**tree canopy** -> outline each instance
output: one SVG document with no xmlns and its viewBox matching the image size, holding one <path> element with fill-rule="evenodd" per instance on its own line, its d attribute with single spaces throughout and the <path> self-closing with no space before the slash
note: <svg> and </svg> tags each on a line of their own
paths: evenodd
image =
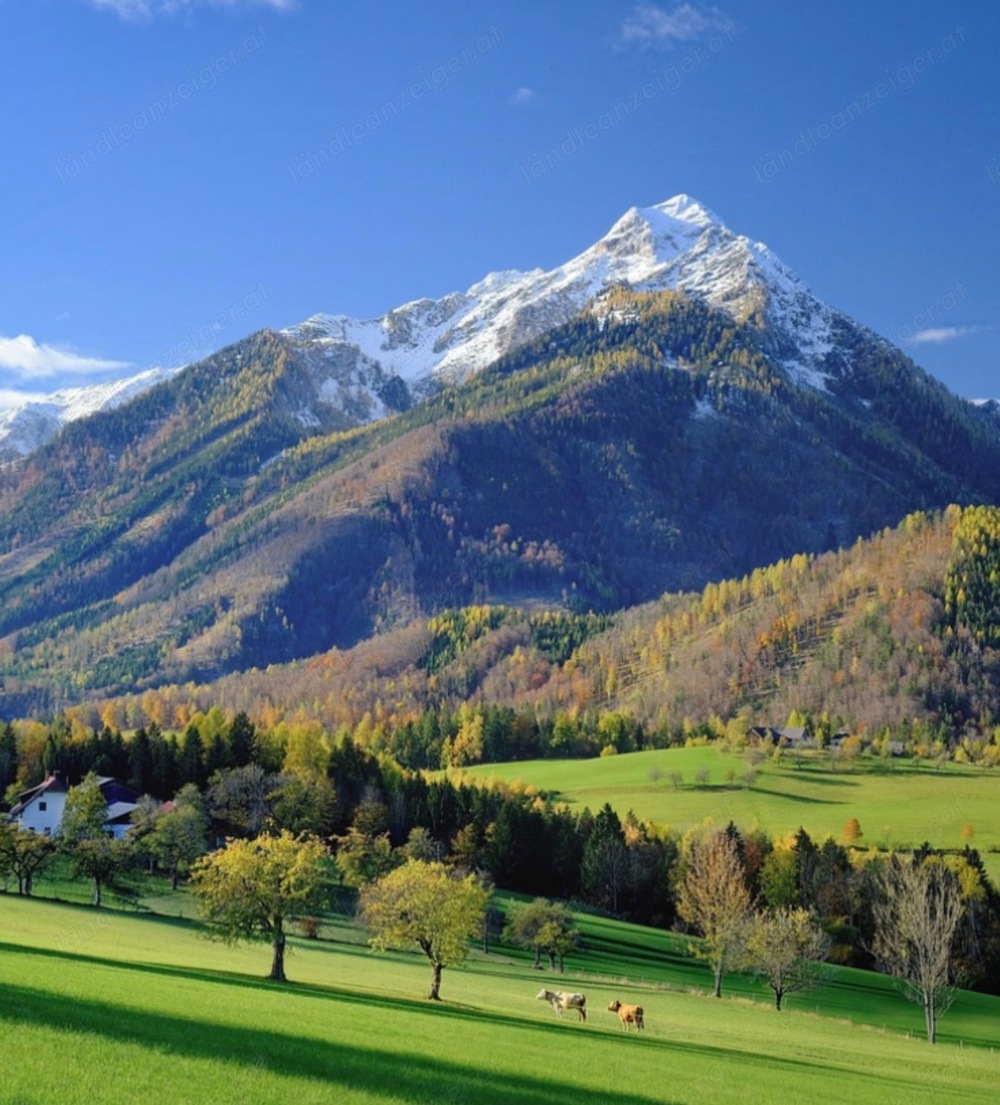
<svg viewBox="0 0 1000 1105">
<path fill-rule="evenodd" d="M 390 872 L 362 889 L 360 899 L 360 920 L 371 932 L 370 945 L 377 951 L 416 945 L 432 963 L 432 978 L 429 999 L 440 1000 L 441 973 L 445 967 L 461 964 L 466 959 L 469 938 L 481 932 L 489 894 L 473 874 L 461 878 L 442 863 L 411 859 L 405 865 Z"/>
<path fill-rule="evenodd" d="M 684 858 L 684 871 L 679 889 L 677 909 L 681 918 L 698 929 L 704 939 L 699 952 L 713 970 L 714 983 L 713 995 L 720 998 L 723 973 L 743 965 L 750 917 L 751 898 L 735 840 L 724 832 L 713 831 L 707 835 L 695 836 L 689 840 Z"/>
<path fill-rule="evenodd" d="M 504 929 L 504 937 L 515 945 L 534 952 L 534 967 L 539 968 L 542 953 L 548 956 L 553 970 L 557 957 L 562 968 L 564 957 L 579 944 L 579 933 L 573 923 L 572 915 L 564 903 L 550 901 L 544 898 L 537 898 L 531 902 L 515 905 Z"/>
<path fill-rule="evenodd" d="M 950 1002 L 954 977 L 954 941 L 963 910 L 958 876 L 935 855 L 921 862 L 893 856 L 881 867 L 878 880 L 880 893 L 875 901 L 875 955 L 882 969 L 901 979 L 906 995 L 923 1007 L 928 1042 L 935 1043 L 938 1017 Z"/>
<path fill-rule="evenodd" d="M 92 905 L 101 907 L 104 889 L 112 885 L 132 863 L 133 851 L 127 839 L 113 839 L 104 827 L 107 817 L 107 803 L 101 791 L 97 776 L 91 771 L 79 786 L 69 788 L 59 833 L 61 846 L 69 856 L 73 873 L 79 877 L 90 878 L 92 885 Z"/>
<path fill-rule="evenodd" d="M 818 982 L 817 964 L 826 958 L 830 943 L 829 939 L 814 921 L 807 910 L 784 907 L 775 911 L 757 913 L 750 927 L 747 942 L 747 957 L 752 970 L 766 980 L 774 995 L 775 1009 L 780 1010 L 785 996 L 790 993 L 809 989 Z"/>
<path fill-rule="evenodd" d="M 31 895 L 33 877 L 44 869 L 54 856 L 57 846 L 54 839 L 10 823 L 0 821 L 0 876 L 13 875 L 17 880 L 18 894 Z"/>
<path fill-rule="evenodd" d="M 290 921 L 317 911 L 322 906 L 332 865 L 327 848 L 317 837 L 306 834 L 297 837 L 285 830 L 274 836 L 261 836 L 254 840 L 230 839 L 224 848 L 197 861 L 192 872 L 192 885 L 211 934 L 227 943 L 246 941 L 269 941 L 273 951 L 270 979 L 285 982 L 286 925 Z"/>
</svg>

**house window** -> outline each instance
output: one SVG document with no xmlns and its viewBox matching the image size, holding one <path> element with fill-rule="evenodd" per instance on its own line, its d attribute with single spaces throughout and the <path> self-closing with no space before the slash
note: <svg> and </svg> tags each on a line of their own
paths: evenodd
<svg viewBox="0 0 1000 1105">
<path fill-rule="evenodd" d="M 40 801 L 38 806 L 39 812 L 45 812 L 47 809 L 47 801 Z"/>
</svg>

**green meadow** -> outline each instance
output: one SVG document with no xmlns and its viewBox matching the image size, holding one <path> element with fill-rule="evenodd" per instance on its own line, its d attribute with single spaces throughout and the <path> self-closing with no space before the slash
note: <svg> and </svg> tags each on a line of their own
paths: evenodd
<svg viewBox="0 0 1000 1105">
<path fill-rule="evenodd" d="M 192 921 L 0 895 L 0 1014 L 3 1056 L 0 1101 L 6 1105 L 100 1105 L 113 1102 L 237 1105 L 419 1102 L 574 1105 L 699 1103 L 994 1102 L 1000 1069 L 1000 999 L 962 992 L 942 1023 L 942 1042 L 932 1047 L 919 1038 L 920 1010 L 902 999 L 887 978 L 839 969 L 821 992 L 791 997 L 789 1008 L 777 1014 L 750 980 L 728 978 L 722 1001 L 706 996 L 707 974 L 675 935 L 599 918 L 581 917 L 586 946 L 562 976 L 533 970 L 527 960 L 502 948 L 445 973 L 440 1005 L 423 1000 L 429 972 L 420 954 L 372 955 L 348 918 L 328 922 L 320 942 L 295 939 L 288 986 L 265 982 L 269 950 L 260 945 L 231 948 L 205 941 Z M 591 1014 L 587 1023 L 557 1016 L 534 996 L 541 985 L 585 990 Z M 645 1005 L 647 1032 L 626 1035 L 605 1007 L 613 996 Z"/>
<path fill-rule="evenodd" d="M 862 759 L 852 766 L 832 766 L 829 759 L 803 756 L 798 767 L 787 759 L 779 765 L 768 760 L 757 766 L 757 779 L 750 788 L 740 783 L 747 766 L 744 757 L 723 751 L 718 745 L 632 753 L 587 760 L 550 760 L 479 766 L 468 770 L 473 775 L 523 781 L 581 810 L 586 805 L 595 811 L 608 801 L 623 816 L 630 808 L 641 818 L 680 832 L 707 818 L 782 837 L 803 826 L 818 840 L 830 836 L 842 842 L 845 823 L 855 816 L 862 827 L 861 847 L 912 847 L 926 840 L 939 848 L 962 848 L 964 826 L 971 825 L 975 833 L 970 842 L 980 850 L 994 880 L 1000 873 L 1000 773 L 952 763 L 940 766 L 902 759 L 886 761 Z M 708 770 L 707 785 L 696 783 L 698 769 Z M 682 780 L 676 790 L 668 776 L 679 772 Z"/>
</svg>

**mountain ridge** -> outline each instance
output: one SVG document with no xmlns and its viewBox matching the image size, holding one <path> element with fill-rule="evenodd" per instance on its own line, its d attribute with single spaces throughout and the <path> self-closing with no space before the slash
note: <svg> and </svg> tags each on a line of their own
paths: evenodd
<svg viewBox="0 0 1000 1105">
<path fill-rule="evenodd" d="M 372 319 L 320 313 L 281 331 L 310 363 L 321 401 L 338 405 L 348 422 L 361 425 L 403 408 L 440 386 L 467 380 L 516 347 L 566 322 L 615 285 L 624 284 L 638 290 L 682 290 L 742 321 L 758 313 L 777 361 L 799 382 L 822 389 L 827 383 L 822 360 L 835 343 L 832 333 L 835 323 L 858 325 L 814 296 L 807 286 L 765 244 L 734 233 L 710 209 L 684 193 L 647 208 L 631 207 L 598 241 L 555 269 L 492 271 L 465 291 L 403 303 Z M 54 438 L 68 421 L 116 406 L 182 369 L 154 368 L 112 383 L 69 389 L 0 413 L 0 463 L 13 461 Z M 886 340 L 862 328 L 873 343 Z M 308 423 L 315 415 L 304 409 L 299 415 Z"/>
<path fill-rule="evenodd" d="M 0 474 L 0 709 L 6 701 L 50 709 L 82 697 L 213 677 L 350 647 L 438 612 L 480 601 L 599 613 L 699 587 L 789 555 L 832 549 L 923 509 L 1000 500 L 1000 423 L 917 368 L 900 350 L 817 301 L 798 279 L 778 271 L 773 288 L 759 274 L 773 263 L 709 214 L 683 201 L 626 214 L 577 267 L 556 280 L 595 293 L 559 325 L 524 329 L 505 353 L 461 382 L 433 386 L 329 337 L 263 330 L 189 367 L 124 405 L 69 424 L 56 439 Z M 655 273 L 654 289 L 604 282 L 607 272 Z M 515 277 L 488 282 L 490 296 L 514 287 Z"/>
</svg>

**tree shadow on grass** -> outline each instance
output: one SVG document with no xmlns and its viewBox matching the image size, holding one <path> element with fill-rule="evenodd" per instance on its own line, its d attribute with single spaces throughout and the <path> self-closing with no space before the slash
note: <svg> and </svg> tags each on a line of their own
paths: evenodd
<svg viewBox="0 0 1000 1105">
<path fill-rule="evenodd" d="M 823 798 L 812 796 L 800 795 L 758 786 L 754 786 L 751 792 L 757 795 L 764 795 L 790 802 L 809 805 L 846 805 L 845 800 Z"/>
<path fill-rule="evenodd" d="M 140 1011 L 97 1000 L 61 995 L 56 1002 L 50 992 L 18 986 L 4 987 L 4 1002 L 0 1010 L 0 1023 L 35 1025 L 60 1032 L 95 1034 L 120 1043 L 140 1046 L 161 1054 L 234 1063 L 288 1077 L 318 1080 L 345 1091 L 364 1093 L 375 1100 L 404 1092 L 408 1102 L 437 1104 L 442 1101 L 474 1101 L 480 1105 L 607 1105 L 607 1092 L 531 1074 L 477 1069 L 474 1062 L 462 1065 L 434 1057 L 344 1044 L 333 1040 L 302 1039 L 294 1035 L 187 1019 L 155 1011 Z M 678 1102 L 627 1093 L 614 1098 L 625 1105 L 682 1105 Z"/>
<path fill-rule="evenodd" d="M 510 1015 L 449 1001 L 433 1003 L 424 998 L 345 988 L 326 983 L 320 984 L 298 981 L 274 982 L 266 978 L 221 970 L 117 960 L 112 958 L 45 948 L 0 943 L 0 954 L 12 953 L 74 962 L 81 965 L 187 980 L 232 988 L 249 989 L 258 994 L 266 990 L 276 995 L 305 997 L 363 1006 L 369 1011 L 376 1010 L 428 1013 L 443 1019 L 472 1020 L 522 1029 L 555 1033 L 560 1036 L 578 1022 L 548 1019 L 549 1006 L 538 1006 L 539 1014 L 544 1011 L 546 1019 L 535 1022 L 527 1018 Z M 534 979 L 531 986 L 526 988 L 526 1000 L 535 1000 Z M 133 1010 L 129 1006 L 126 1013 L 131 1016 Z"/>
<path fill-rule="evenodd" d="M 408 1102 L 475 1100 L 478 1105 L 526 1105 L 536 1102 L 552 1105 L 607 1105 L 607 1092 L 531 1074 L 485 1071 L 429 1056 L 398 1053 L 260 1029 L 238 1027 L 17 985 L 4 985 L 0 1023 L 29 1024 L 65 1032 L 85 1032 L 171 1054 L 243 1064 L 283 1076 L 313 1078 L 376 1096 L 392 1087 L 404 1087 Z M 421 999 L 307 983 L 280 983 L 222 971 L 120 961 L 108 958 L 0 943 L 0 953 L 16 953 L 249 990 L 359 1006 L 363 1017 L 378 1025 L 378 1011 L 416 1013 L 453 1023 L 470 1022 L 550 1035 L 554 1048 L 566 1043 L 567 1033 L 580 1033 L 598 1046 L 608 1046 L 608 1036 L 576 1023 L 521 1017 L 459 1004 L 427 1002 Z M 740 1063 L 755 1068 L 818 1074 L 836 1070 L 836 1065 L 679 1039 L 647 1036 L 634 1044 L 661 1052 L 665 1061 L 682 1061 L 684 1054 L 719 1063 Z M 682 1102 L 618 1092 L 614 1100 L 625 1105 L 678 1105 Z"/>
<path fill-rule="evenodd" d="M 776 777 L 793 781 L 797 781 L 810 786 L 822 786 L 844 788 L 856 788 L 862 785 L 858 780 L 857 773 L 852 777 L 843 773 L 824 771 L 801 771 L 789 770 Z"/>
</svg>

